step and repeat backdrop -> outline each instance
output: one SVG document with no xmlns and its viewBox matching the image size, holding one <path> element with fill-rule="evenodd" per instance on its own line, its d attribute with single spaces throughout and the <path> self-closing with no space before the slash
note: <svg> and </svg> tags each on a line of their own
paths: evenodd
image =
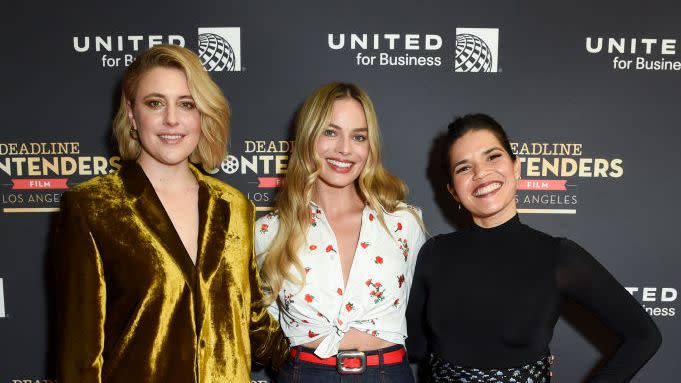
<svg viewBox="0 0 681 383">
<path fill-rule="evenodd" d="M 63 190 L 120 167 L 111 139 L 111 120 L 117 107 L 121 74 L 140 52 L 161 42 L 186 46 L 197 53 L 230 102 L 233 112 L 230 152 L 213 175 L 237 187 L 255 203 L 261 213 L 269 210 L 286 170 L 292 143 L 291 126 L 296 110 L 315 87 L 331 81 L 353 82 L 363 87 L 374 100 L 382 132 L 387 167 L 410 185 L 409 201 L 421 207 L 431 234 L 453 231 L 458 221 L 436 164 L 437 138 L 456 115 L 482 111 L 496 117 L 507 130 L 522 164 L 522 182 L 517 196 L 522 221 L 551 234 L 569 237 L 588 249 L 637 299 L 661 329 L 664 339 L 660 351 L 633 381 L 640 382 L 669 382 L 678 378 L 681 349 L 681 323 L 679 302 L 681 245 L 680 235 L 681 95 L 681 4 L 673 1 L 634 2 L 606 1 L 580 4 L 537 1 L 431 1 L 417 2 L 371 1 L 315 2 L 304 1 L 142 2 L 123 0 L 109 3 L 72 5 L 53 1 L 9 6 L 2 11 L 2 128 L 0 132 L 0 383 L 55 382 L 55 310 L 50 281 L 48 238 Z M 567 304 L 550 346 L 557 359 L 553 369 L 556 382 L 583 382 L 617 348 L 617 338 L 586 312 Z M 266 371 L 255 370 L 253 381 L 270 382 Z"/>
</svg>

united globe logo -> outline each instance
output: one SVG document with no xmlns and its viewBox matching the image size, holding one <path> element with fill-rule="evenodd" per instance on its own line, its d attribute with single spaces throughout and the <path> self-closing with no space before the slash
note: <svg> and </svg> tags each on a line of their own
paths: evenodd
<svg viewBox="0 0 681 383">
<path fill-rule="evenodd" d="M 493 61 L 491 51 L 486 43 L 477 36 L 469 34 L 456 35 L 456 48 L 455 71 L 460 72 L 490 72 Z"/>
<path fill-rule="evenodd" d="M 203 65 L 207 71 L 213 71 L 217 72 L 228 71 L 241 71 L 240 27 L 232 27 L 228 28 L 198 28 L 198 55 Z"/>
<path fill-rule="evenodd" d="M 221 71 L 225 70 L 233 72 L 235 59 L 234 52 L 229 43 L 223 37 L 210 33 L 207 33 L 199 35 L 199 56 L 203 65 L 209 71 Z"/>
<path fill-rule="evenodd" d="M 457 28 L 456 33 L 456 42 L 455 65 L 454 70 L 457 72 L 498 72 L 498 38 L 499 30 L 496 28 Z"/>
</svg>

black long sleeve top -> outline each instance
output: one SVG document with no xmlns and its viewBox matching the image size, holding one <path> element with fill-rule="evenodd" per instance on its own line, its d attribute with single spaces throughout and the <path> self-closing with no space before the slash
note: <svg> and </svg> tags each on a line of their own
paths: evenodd
<svg viewBox="0 0 681 383">
<path fill-rule="evenodd" d="M 408 332 L 407 347 L 412 358 L 423 358 L 429 349 L 455 365 L 486 369 L 515 367 L 536 361 L 549 353 L 548 347 L 559 315 L 560 304 L 563 299 L 569 299 L 588 309 L 621 338 L 622 343 L 609 361 L 597 373 L 592 382 L 626 382 L 652 357 L 660 345 L 661 337 L 657 327 L 640 305 L 615 279 L 611 274 L 588 253 L 574 242 L 567 239 L 553 237 L 522 224 L 517 216 L 492 229 L 477 227 L 431 238 L 420 250 L 407 310 Z"/>
</svg>

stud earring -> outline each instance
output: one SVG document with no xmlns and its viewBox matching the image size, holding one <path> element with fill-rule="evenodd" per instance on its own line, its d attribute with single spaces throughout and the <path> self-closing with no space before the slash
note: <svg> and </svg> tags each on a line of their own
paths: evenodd
<svg viewBox="0 0 681 383">
<path fill-rule="evenodd" d="M 132 139 L 137 140 L 138 138 L 138 131 L 134 127 L 130 127 L 129 133 Z"/>
</svg>

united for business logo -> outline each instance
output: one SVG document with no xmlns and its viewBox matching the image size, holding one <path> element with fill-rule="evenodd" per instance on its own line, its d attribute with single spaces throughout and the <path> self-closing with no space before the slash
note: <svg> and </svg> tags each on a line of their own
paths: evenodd
<svg viewBox="0 0 681 383">
<path fill-rule="evenodd" d="M 499 28 L 457 28 L 456 34 L 455 72 L 498 72 L 499 32 Z"/>
<path fill-rule="evenodd" d="M 241 71 L 241 47 L 240 28 L 236 27 L 231 27 L 227 28 L 198 28 L 198 54 L 204 67 L 209 71 Z"/>
<path fill-rule="evenodd" d="M 643 71 L 676 72 L 681 71 L 681 62 L 678 58 L 677 46 L 678 40 L 674 38 L 647 37 L 643 38 L 635 37 L 624 38 L 626 37 L 588 36 L 585 40 L 585 51 L 593 55 L 605 56 L 609 59 L 612 70 L 617 71 Z"/>
<path fill-rule="evenodd" d="M 139 53 L 147 49 L 160 44 L 170 44 L 184 46 L 193 39 L 187 39 L 184 34 L 175 33 L 152 35 L 134 34 L 106 34 L 73 36 L 72 41 L 74 51 L 78 54 L 94 61 L 95 65 L 105 69 L 112 69 L 129 66 L 136 58 Z M 197 36 L 198 55 L 206 70 L 216 72 L 239 71 L 243 70 L 241 60 L 241 31 L 239 27 L 219 27 L 207 28 L 199 27 Z"/>
<path fill-rule="evenodd" d="M 633 286 L 624 288 L 639 301 L 644 309 L 650 316 L 657 317 L 674 317 L 676 314 L 676 305 L 678 294 L 677 288 L 671 287 L 643 287 Z"/>
<path fill-rule="evenodd" d="M 179 34 L 157 35 L 129 34 L 131 35 L 109 35 L 73 36 L 73 47 L 74 51 L 81 55 L 88 57 L 93 57 L 96 63 L 101 67 L 106 69 L 110 69 L 129 66 L 135 59 L 138 52 L 160 44 L 172 44 L 181 46 L 185 46 L 185 38 Z"/>
<path fill-rule="evenodd" d="M 499 68 L 499 28 L 456 28 L 454 35 L 447 36 L 433 33 L 414 34 L 410 33 L 328 33 L 327 42 L 329 49 L 345 55 L 349 53 L 350 60 L 358 67 L 393 67 L 416 68 L 460 72 L 502 72 Z"/>
</svg>

